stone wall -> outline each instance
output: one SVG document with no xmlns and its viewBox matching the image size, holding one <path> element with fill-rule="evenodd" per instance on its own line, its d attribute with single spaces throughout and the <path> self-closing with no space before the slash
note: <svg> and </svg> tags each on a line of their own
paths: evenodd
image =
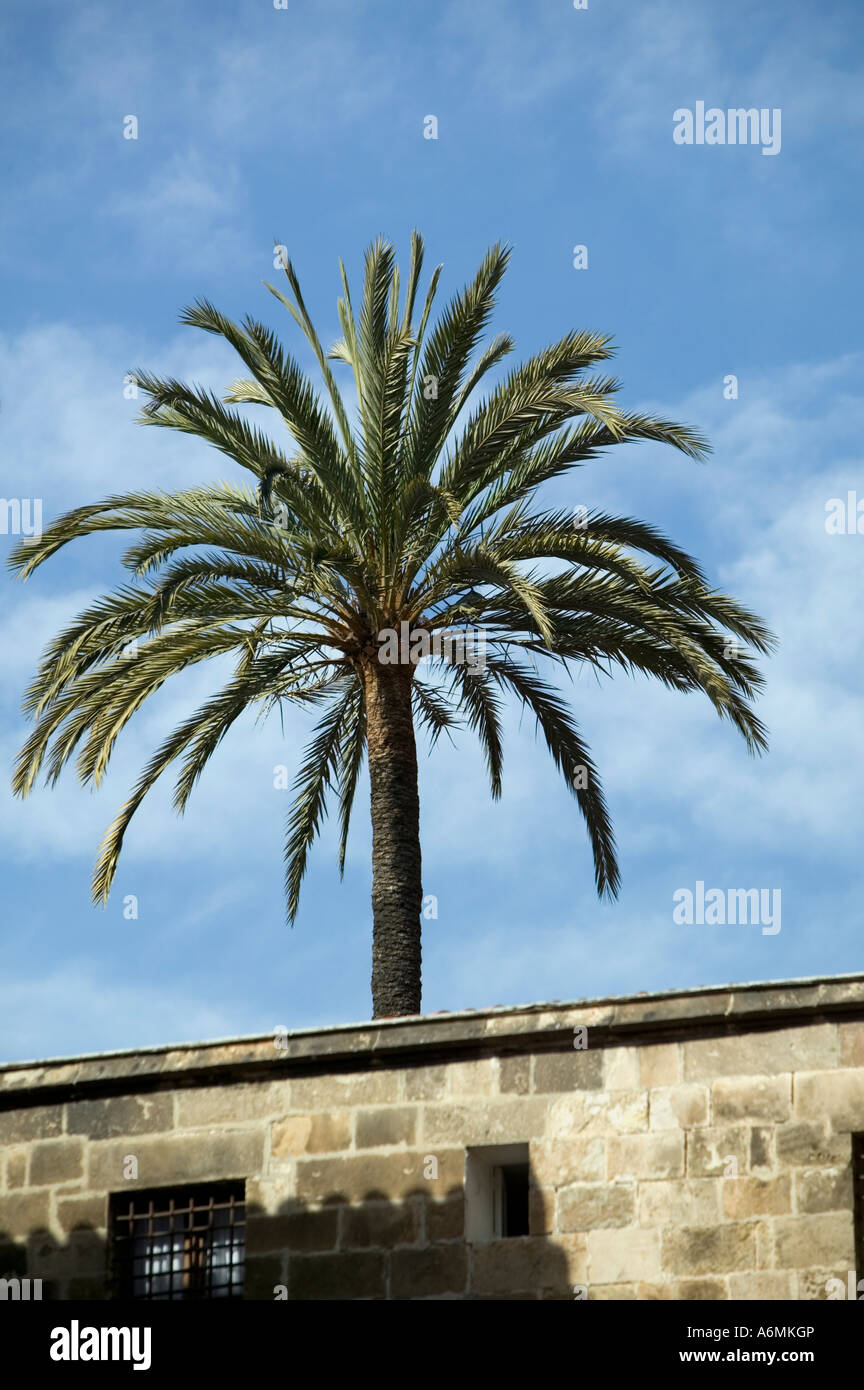
<svg viewBox="0 0 864 1390">
<path fill-rule="evenodd" d="M 857 978 L 782 986 L 422 1018 L 387 1024 L 7 1068 L 0 1072 L 0 1270 L 42 1279 L 46 1297 L 104 1297 L 108 1193 L 244 1177 L 248 1209 L 247 1296 L 303 1298 L 564 1298 L 623 1299 L 809 1299 L 826 1297 L 826 1282 L 856 1269 L 851 1160 L 853 1134 L 864 1131 L 864 981 Z M 463 1187 L 466 1147 L 527 1141 L 531 1168 L 530 1236 L 466 1244 Z M 587 1050 L 572 1046 L 587 1026 Z"/>
</svg>

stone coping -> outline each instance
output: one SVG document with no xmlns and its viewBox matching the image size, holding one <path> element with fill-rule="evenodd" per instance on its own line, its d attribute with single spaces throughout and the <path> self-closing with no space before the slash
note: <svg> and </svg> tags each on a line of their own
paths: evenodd
<svg viewBox="0 0 864 1390">
<path fill-rule="evenodd" d="M 840 1017 L 864 1019 L 864 973 L 828 977 L 706 987 L 566 1002 L 554 1002 L 439 1013 L 283 1033 L 277 1048 L 273 1033 L 187 1044 L 176 1044 L 11 1064 L 0 1067 L 0 1110 L 101 1096 L 268 1079 L 283 1075 L 364 1070 L 533 1051 L 557 1051 L 571 1048 L 574 1026 L 590 1028 L 590 1046 L 603 1047 L 812 1024 Z"/>
</svg>

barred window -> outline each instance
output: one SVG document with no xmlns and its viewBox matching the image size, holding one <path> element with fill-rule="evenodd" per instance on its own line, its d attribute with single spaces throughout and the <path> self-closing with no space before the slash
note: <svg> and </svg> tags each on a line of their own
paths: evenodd
<svg viewBox="0 0 864 1390">
<path fill-rule="evenodd" d="M 163 1189 L 112 1195 L 110 1213 L 110 1276 L 113 1297 L 120 1299 L 185 1300 L 243 1297 L 245 1246 L 245 1183 L 241 1181 L 175 1189 Z"/>
</svg>

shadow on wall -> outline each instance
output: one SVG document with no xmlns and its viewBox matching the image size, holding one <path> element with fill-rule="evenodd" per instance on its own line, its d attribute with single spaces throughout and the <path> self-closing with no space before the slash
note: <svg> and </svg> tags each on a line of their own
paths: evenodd
<svg viewBox="0 0 864 1390">
<path fill-rule="evenodd" d="M 244 1298 L 254 1300 L 382 1300 L 447 1299 L 482 1301 L 523 1300 L 571 1300 L 579 1294 L 571 1280 L 567 1250 L 545 1235 L 514 1236 L 475 1243 L 466 1242 L 464 1189 L 455 1187 L 438 1199 L 418 1190 L 397 1201 L 371 1190 L 360 1203 L 337 1191 L 314 1207 L 289 1198 L 273 1213 L 252 1202 L 246 1204 L 247 1229 Z M 42 1280 L 42 1300 L 103 1300 L 110 1297 L 108 1242 L 103 1231 L 83 1223 L 63 1243 L 45 1230 L 35 1230 L 21 1242 L 0 1231 L 0 1277 Z M 534 1204 L 530 1230 L 541 1228 L 542 1215 Z"/>
</svg>

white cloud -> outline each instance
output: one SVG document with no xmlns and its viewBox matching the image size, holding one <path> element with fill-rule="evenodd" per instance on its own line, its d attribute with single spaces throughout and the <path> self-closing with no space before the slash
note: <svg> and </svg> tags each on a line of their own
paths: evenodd
<svg viewBox="0 0 864 1390">
<path fill-rule="evenodd" d="M 7 494 L 43 497 L 43 525 L 57 513 L 84 500 L 143 487 L 181 487 L 227 471 L 213 451 L 186 436 L 140 426 L 135 422 L 143 399 L 125 399 L 126 376 L 144 365 L 161 374 L 222 385 L 236 372 L 236 359 L 229 349 L 208 336 L 187 329 L 158 350 L 130 332 L 111 329 L 86 334 L 67 324 L 54 324 L 27 330 L 14 337 L 0 334 L 0 377 L 5 385 L 2 405 L 6 455 L 4 481 Z"/>
<path fill-rule="evenodd" d="M 105 213 L 119 220 L 121 231 L 117 241 L 130 266 L 151 268 L 163 263 L 167 252 L 174 270 L 232 263 L 234 268 L 252 275 L 264 258 L 255 256 L 239 225 L 243 218 L 237 214 L 246 204 L 246 192 L 237 167 L 226 161 L 221 163 L 217 172 L 208 169 L 198 152 L 175 154 L 155 169 L 135 191 L 115 192 L 106 199 Z"/>
<path fill-rule="evenodd" d="M 27 1060 L 124 1047 L 156 1045 L 172 1040 L 213 1039 L 256 1031 L 247 1006 L 239 1002 L 232 1008 L 205 1002 L 189 985 L 175 989 L 161 980 L 145 986 L 108 978 L 103 967 L 92 961 L 72 958 L 34 978 L 6 979 L 0 986 L 0 1056 L 5 1060 Z"/>
</svg>

